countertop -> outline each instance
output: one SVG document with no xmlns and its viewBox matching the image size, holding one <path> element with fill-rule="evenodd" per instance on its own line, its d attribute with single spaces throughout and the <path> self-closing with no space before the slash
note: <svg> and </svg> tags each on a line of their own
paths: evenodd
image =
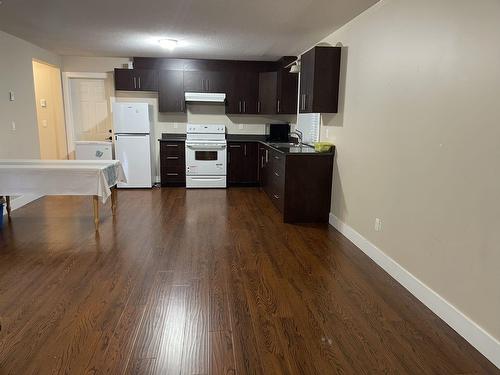
<svg viewBox="0 0 500 375">
<path fill-rule="evenodd" d="M 180 133 L 162 133 L 162 137 L 157 140 L 161 142 L 174 141 L 185 141 L 186 139 L 186 134 Z"/>
<path fill-rule="evenodd" d="M 312 146 L 304 145 L 300 147 L 296 146 L 281 147 L 277 147 L 272 145 L 273 142 L 268 142 L 266 135 L 238 134 L 227 134 L 225 139 L 229 142 L 258 142 L 265 145 L 270 147 L 284 154 L 291 154 L 298 155 L 296 154 L 321 155 L 330 156 L 334 154 L 335 150 L 334 145 L 331 152 L 326 152 L 321 153 L 316 151 Z M 176 141 L 186 141 L 186 135 L 181 133 L 162 133 L 162 137 L 158 140 L 161 142 Z"/>
<path fill-rule="evenodd" d="M 282 153 L 287 154 L 308 154 L 327 155 L 331 156 L 335 152 L 335 147 L 333 146 L 331 152 L 325 152 L 321 153 L 316 151 L 313 146 L 303 145 L 301 147 L 295 146 L 283 147 L 279 147 L 273 146 L 273 142 L 269 142 L 266 135 L 260 135 L 238 134 L 227 134 L 226 138 L 228 142 L 258 142 L 265 145 L 270 147 Z"/>
</svg>

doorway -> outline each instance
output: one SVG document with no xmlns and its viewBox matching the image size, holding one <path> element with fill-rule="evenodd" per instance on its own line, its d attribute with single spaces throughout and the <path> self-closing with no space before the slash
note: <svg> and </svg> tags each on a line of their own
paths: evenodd
<svg viewBox="0 0 500 375">
<path fill-rule="evenodd" d="M 112 76 L 105 73 L 75 73 L 65 72 L 63 75 L 64 97 L 66 112 L 66 118 L 68 137 L 68 147 L 70 155 L 73 159 L 75 141 L 104 141 L 110 139 L 112 128 L 112 114 L 110 100 L 113 86 L 112 81 Z"/>
<path fill-rule="evenodd" d="M 67 137 L 66 134 L 64 112 L 60 69 L 56 67 L 40 61 L 33 60 L 33 71 L 35 95 L 38 128 L 41 159 L 68 159 Z"/>
</svg>

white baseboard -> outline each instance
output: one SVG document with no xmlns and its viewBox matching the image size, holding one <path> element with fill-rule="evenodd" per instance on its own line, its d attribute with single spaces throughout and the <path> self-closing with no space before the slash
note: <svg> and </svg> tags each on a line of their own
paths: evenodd
<svg viewBox="0 0 500 375">
<path fill-rule="evenodd" d="M 426 306 L 430 309 L 473 346 L 496 366 L 500 369 L 500 342 L 455 307 L 445 299 L 417 278 L 377 247 L 348 225 L 339 220 L 336 216 L 330 213 L 329 218 L 329 223 L 353 243 Z"/>
<path fill-rule="evenodd" d="M 42 197 L 44 195 L 35 195 L 27 194 L 25 195 L 20 196 L 13 198 L 11 198 L 11 209 L 12 211 L 17 209 L 33 201 Z M 8 214 L 7 213 L 5 207 L 4 208 L 4 215 Z"/>
</svg>

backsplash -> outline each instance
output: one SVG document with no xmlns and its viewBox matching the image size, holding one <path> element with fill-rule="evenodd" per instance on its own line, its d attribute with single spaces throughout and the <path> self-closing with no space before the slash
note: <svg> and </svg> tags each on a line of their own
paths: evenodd
<svg viewBox="0 0 500 375">
<path fill-rule="evenodd" d="M 294 115 L 256 116 L 248 115 L 226 115 L 223 104 L 188 104 L 186 113 L 175 114 L 158 112 L 158 101 L 156 93 L 140 92 L 126 92 L 120 91 L 115 93 L 115 96 L 111 98 L 111 101 L 122 102 L 140 102 L 147 103 L 153 106 L 154 126 L 155 169 L 155 173 L 159 182 L 159 146 L 156 139 L 161 138 L 161 133 L 186 133 L 186 123 L 195 123 L 224 124 L 229 134 L 266 134 L 266 123 L 277 122 L 289 122 L 294 127 L 297 117 Z"/>
<path fill-rule="evenodd" d="M 187 104 L 187 114 L 158 113 L 157 95 L 154 93 L 120 92 L 116 92 L 114 100 L 121 102 L 145 102 L 154 106 L 154 111 L 155 129 L 156 135 L 163 133 L 185 133 L 187 123 L 198 123 L 221 124 L 225 125 L 229 134 L 266 134 L 266 123 L 277 122 L 288 122 L 293 125 L 296 121 L 296 116 L 292 115 L 276 115 L 272 116 L 254 115 L 226 115 L 224 105 L 218 103 L 210 104 Z"/>
</svg>

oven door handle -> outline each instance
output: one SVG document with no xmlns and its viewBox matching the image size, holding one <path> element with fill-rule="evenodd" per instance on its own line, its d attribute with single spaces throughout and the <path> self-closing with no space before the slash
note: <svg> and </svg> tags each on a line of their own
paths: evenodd
<svg viewBox="0 0 500 375">
<path fill-rule="evenodd" d="M 199 144 L 201 145 L 186 145 L 186 147 L 195 150 L 216 150 L 225 149 L 226 147 L 226 145 L 203 145 Z"/>
</svg>

